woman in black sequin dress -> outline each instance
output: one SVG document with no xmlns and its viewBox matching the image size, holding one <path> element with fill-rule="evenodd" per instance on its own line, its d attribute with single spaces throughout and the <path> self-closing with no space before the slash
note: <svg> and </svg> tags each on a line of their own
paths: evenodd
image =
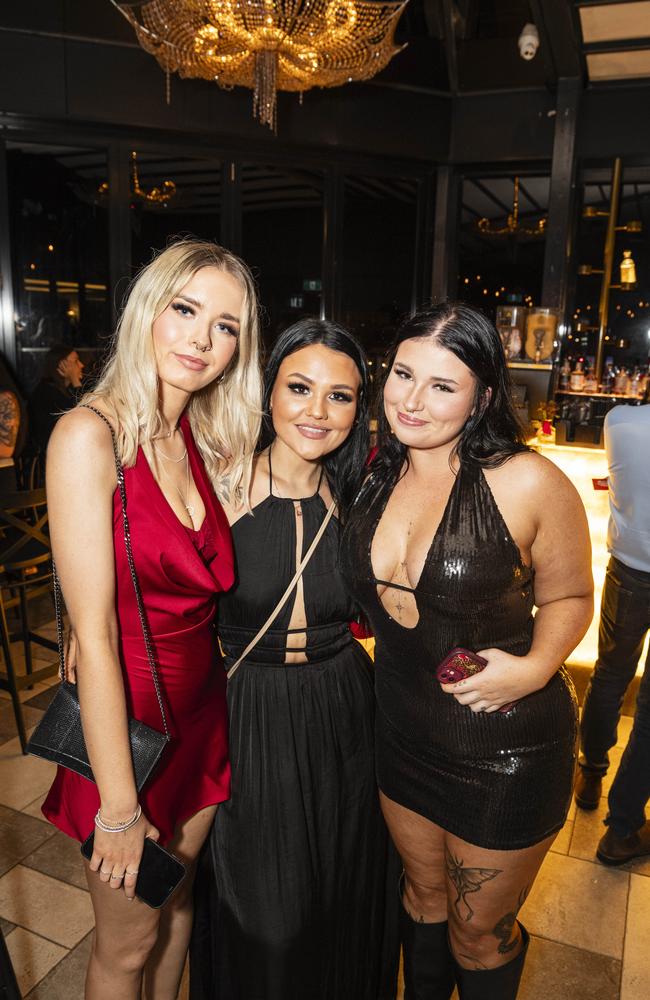
<svg viewBox="0 0 650 1000">
<path fill-rule="evenodd" d="M 405 867 L 402 922 L 406 1000 L 448 1000 L 456 980 L 462 1000 L 508 1000 L 516 996 L 528 937 L 516 918 L 551 842 L 564 822 L 570 800 L 575 757 L 576 707 L 574 691 L 561 665 L 587 629 L 592 613 L 589 535 L 582 505 L 572 485 L 554 465 L 527 449 L 521 441 L 510 398 L 508 374 L 497 331 L 483 315 L 464 305 L 442 304 L 406 320 L 399 331 L 384 381 L 378 452 L 345 531 L 342 564 L 353 594 L 367 615 L 376 638 L 377 768 L 383 811 Z M 457 684 L 442 686 L 435 678 L 436 665 L 456 646 L 469 648 L 489 660 L 484 670 Z"/>
</svg>

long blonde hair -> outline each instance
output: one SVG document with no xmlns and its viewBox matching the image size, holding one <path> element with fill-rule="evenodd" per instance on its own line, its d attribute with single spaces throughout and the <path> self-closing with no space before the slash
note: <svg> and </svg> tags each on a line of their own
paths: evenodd
<svg viewBox="0 0 650 1000">
<path fill-rule="evenodd" d="M 174 242 L 154 257 L 134 279 L 115 333 L 110 356 L 95 387 L 80 402 L 104 399 L 115 415 L 119 456 L 125 467 L 135 464 L 139 446 L 157 436 L 162 428 L 159 409 L 158 380 L 152 333 L 152 324 L 200 268 L 212 266 L 228 273 L 239 281 L 244 291 L 244 297 L 237 348 L 222 377 L 192 395 L 187 410 L 196 443 L 216 492 L 221 500 L 247 505 L 254 452 L 260 430 L 262 385 L 259 356 L 259 331 L 257 299 L 254 281 L 248 267 L 234 254 L 212 242 L 183 238 Z"/>
</svg>

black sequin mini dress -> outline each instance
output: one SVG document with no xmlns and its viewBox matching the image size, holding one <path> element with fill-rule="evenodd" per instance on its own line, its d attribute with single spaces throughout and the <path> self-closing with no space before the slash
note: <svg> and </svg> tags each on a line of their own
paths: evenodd
<svg viewBox="0 0 650 1000">
<path fill-rule="evenodd" d="M 507 713 L 475 713 L 442 690 L 435 676 L 436 667 L 453 647 L 460 646 L 476 651 L 495 647 L 517 656 L 527 655 L 533 638 L 534 571 L 524 564 L 480 467 L 466 464 L 461 467 L 413 594 L 420 616 L 415 628 L 405 628 L 388 614 L 379 598 L 371 561 L 371 544 L 391 491 L 373 488 L 372 476 L 363 490 L 342 547 L 341 561 L 351 592 L 366 614 L 376 639 L 376 765 L 379 786 L 387 797 L 427 818 L 469 843 L 491 850 L 513 850 L 531 846 L 562 828 L 571 799 L 577 735 L 577 704 L 572 682 L 561 668 L 542 689 L 521 700 Z"/>
</svg>

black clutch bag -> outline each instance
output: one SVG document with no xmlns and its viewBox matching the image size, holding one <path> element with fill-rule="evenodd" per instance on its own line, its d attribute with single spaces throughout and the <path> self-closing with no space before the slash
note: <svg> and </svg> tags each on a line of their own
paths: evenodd
<svg viewBox="0 0 650 1000">
<path fill-rule="evenodd" d="M 76 772 L 89 780 L 94 780 L 84 740 L 76 685 L 65 680 L 65 656 L 63 636 L 62 595 L 56 568 L 53 563 L 53 579 L 57 632 L 60 683 L 57 693 L 27 744 L 27 752 L 44 758 Z M 108 424 L 112 435 L 118 486 L 121 499 L 125 545 L 148 660 L 161 714 L 163 733 L 134 719 L 129 719 L 129 735 L 136 785 L 139 791 L 153 771 L 170 737 L 157 669 L 154 650 L 134 563 L 131 544 L 123 470 L 119 458 L 115 436 L 109 421 L 96 408 L 88 406 Z"/>
</svg>

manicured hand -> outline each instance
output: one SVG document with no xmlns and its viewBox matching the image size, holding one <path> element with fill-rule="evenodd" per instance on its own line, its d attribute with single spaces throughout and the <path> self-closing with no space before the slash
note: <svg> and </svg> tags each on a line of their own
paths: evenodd
<svg viewBox="0 0 650 1000">
<path fill-rule="evenodd" d="M 128 899 L 133 899 L 135 895 L 135 887 L 144 844 L 145 836 L 155 840 L 159 840 L 159 832 L 142 813 L 138 822 L 126 832 L 108 833 L 95 828 L 93 855 L 89 864 L 91 871 L 98 872 L 100 881 L 107 883 L 113 889 L 123 888 Z"/>
<path fill-rule="evenodd" d="M 516 656 L 495 648 L 478 650 L 478 654 L 489 662 L 481 672 L 452 684 L 440 684 L 443 692 L 454 696 L 459 703 L 466 706 L 475 712 L 494 712 L 503 706 L 519 700 L 544 686 L 548 679 L 548 673 L 543 671 L 526 656 Z"/>
</svg>

